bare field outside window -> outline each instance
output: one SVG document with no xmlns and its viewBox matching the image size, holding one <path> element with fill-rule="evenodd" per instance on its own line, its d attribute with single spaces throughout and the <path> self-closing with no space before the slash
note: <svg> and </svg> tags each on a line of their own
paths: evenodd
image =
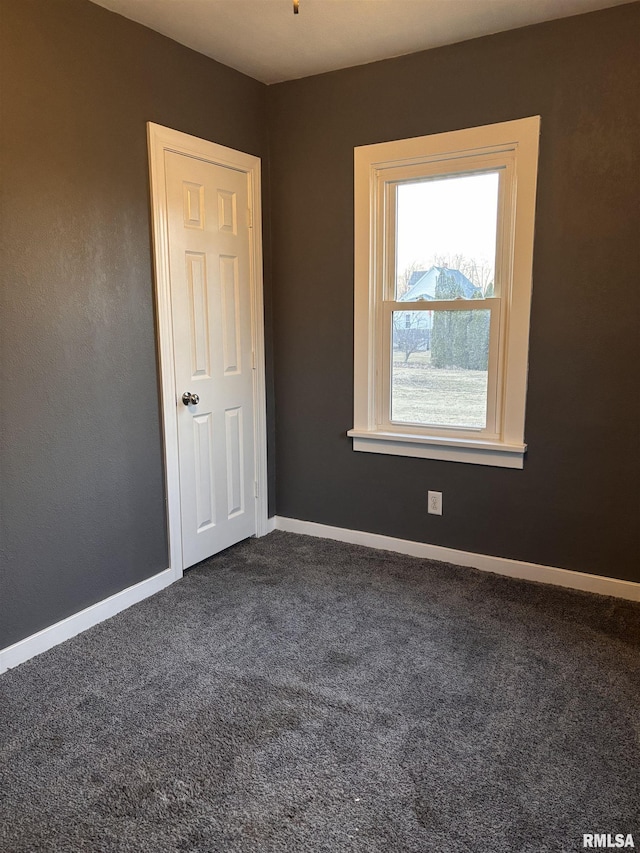
<svg viewBox="0 0 640 853">
<path fill-rule="evenodd" d="M 425 424 L 436 426 L 451 426 L 477 428 L 484 428 L 486 424 L 487 386 L 487 371 L 456 368 L 435 368 L 431 366 L 431 352 L 414 352 L 406 362 L 402 352 L 394 351 L 392 377 L 392 421 L 402 423 Z"/>
</svg>

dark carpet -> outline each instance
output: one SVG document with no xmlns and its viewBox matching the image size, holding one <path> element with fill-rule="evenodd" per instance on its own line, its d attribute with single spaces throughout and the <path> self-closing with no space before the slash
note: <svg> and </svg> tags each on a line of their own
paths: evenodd
<svg viewBox="0 0 640 853">
<path fill-rule="evenodd" d="M 639 849 L 640 605 L 518 581 L 438 563 L 279 532 L 260 540 L 249 540 L 190 571 L 181 582 L 0 678 L 0 850 L 4 853 L 99 853 L 104 850 L 137 853 L 304 853 L 310 851 L 374 853 L 572 853 L 583 849 L 583 833 L 632 833 Z"/>
</svg>

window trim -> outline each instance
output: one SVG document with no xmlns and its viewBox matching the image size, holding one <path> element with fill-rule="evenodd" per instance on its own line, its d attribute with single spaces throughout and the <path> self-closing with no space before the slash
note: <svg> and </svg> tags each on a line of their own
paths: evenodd
<svg viewBox="0 0 640 853">
<path fill-rule="evenodd" d="M 354 427 L 346 434 L 353 438 L 353 450 L 464 462 L 522 469 L 525 451 L 524 433 L 538 148 L 540 116 L 523 119 L 440 134 L 358 147 L 354 151 L 355 196 L 354 391 Z M 502 180 L 496 263 L 502 270 L 502 282 L 496 374 L 496 424 L 493 432 L 391 424 L 381 413 L 381 396 L 385 391 L 383 362 L 390 344 L 385 347 L 382 317 L 393 303 L 388 298 L 390 260 L 388 246 L 395 245 L 395 226 L 389 213 L 389 187 L 399 180 L 503 168 L 507 177 Z M 410 303 L 401 303 L 404 310 Z"/>
</svg>

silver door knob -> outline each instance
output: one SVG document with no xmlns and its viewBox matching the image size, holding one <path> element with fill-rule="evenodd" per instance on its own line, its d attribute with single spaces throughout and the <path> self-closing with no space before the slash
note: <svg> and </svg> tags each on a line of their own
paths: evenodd
<svg viewBox="0 0 640 853">
<path fill-rule="evenodd" d="M 193 405 L 197 405 L 199 402 L 199 397 L 197 394 L 191 393 L 187 391 L 183 393 L 182 397 L 182 401 L 185 406 Z"/>
</svg>

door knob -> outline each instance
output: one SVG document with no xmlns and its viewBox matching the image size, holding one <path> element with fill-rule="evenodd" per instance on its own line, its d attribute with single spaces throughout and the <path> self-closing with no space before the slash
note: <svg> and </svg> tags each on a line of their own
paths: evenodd
<svg viewBox="0 0 640 853">
<path fill-rule="evenodd" d="M 197 394 L 191 393 L 187 391 L 183 393 L 182 397 L 182 401 L 185 406 L 193 405 L 197 405 L 199 402 L 199 397 Z"/>
</svg>

